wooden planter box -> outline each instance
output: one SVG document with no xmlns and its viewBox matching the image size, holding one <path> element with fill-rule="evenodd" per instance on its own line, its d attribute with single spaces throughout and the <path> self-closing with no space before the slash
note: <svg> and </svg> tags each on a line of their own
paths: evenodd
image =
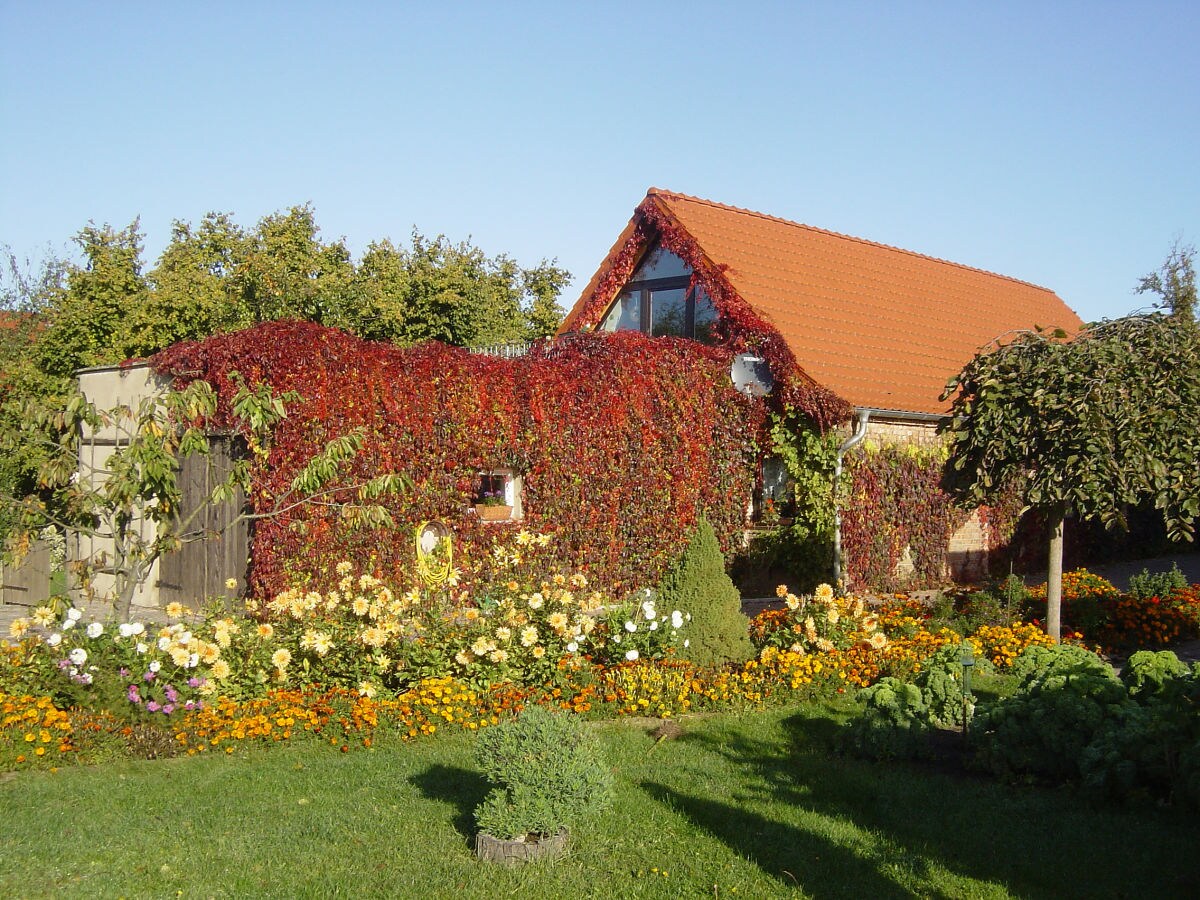
<svg viewBox="0 0 1200 900">
<path fill-rule="evenodd" d="M 494 522 L 511 520 L 513 510 L 513 506 L 503 505 L 498 506 L 477 504 L 475 508 L 477 514 L 482 521 Z"/>
</svg>

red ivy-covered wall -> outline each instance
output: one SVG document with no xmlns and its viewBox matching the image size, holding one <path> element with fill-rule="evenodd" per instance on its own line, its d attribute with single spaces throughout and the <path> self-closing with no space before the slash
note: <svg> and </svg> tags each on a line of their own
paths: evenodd
<svg viewBox="0 0 1200 900">
<path fill-rule="evenodd" d="M 948 570 L 949 537 L 969 518 L 970 512 L 957 507 L 940 485 L 944 461 L 935 453 L 914 453 L 910 448 L 889 445 L 869 451 L 859 448 L 847 454 L 846 463 L 852 485 L 850 499 L 842 514 L 842 539 L 850 585 L 885 590 L 903 587 L 935 587 L 944 584 Z M 906 547 L 910 549 L 914 570 L 911 576 L 897 578 L 895 571 Z"/>
<path fill-rule="evenodd" d="M 523 477 L 525 528 L 555 535 L 564 563 L 583 568 L 597 587 L 617 593 L 652 583 L 682 550 L 699 515 L 707 516 L 728 550 L 744 523 L 763 412 L 762 406 L 736 393 L 729 379 L 730 352 L 677 339 L 650 339 L 640 334 L 580 335 L 536 348 L 530 356 L 511 360 L 487 357 L 432 342 L 405 349 L 360 339 L 310 322 L 270 322 L 243 331 L 173 346 L 151 358 L 152 368 L 183 383 L 202 377 L 219 393 L 218 426 L 229 423 L 229 403 L 236 389 L 229 376 L 235 370 L 250 384 L 266 382 L 278 393 L 295 390 L 301 398 L 277 428 L 268 460 L 254 462 L 251 508 L 264 512 L 326 441 L 360 426 L 367 428 L 367 445 L 344 474 L 348 485 L 384 471 L 404 473 L 413 488 L 384 500 L 398 524 L 394 530 L 350 530 L 332 510 L 306 505 L 257 522 L 252 538 L 250 588 L 262 596 L 282 589 L 299 577 L 329 575 L 338 561 L 348 559 L 404 584 L 414 563 L 413 528 L 422 521 L 438 518 L 455 528 L 458 555 L 483 564 L 496 529 L 514 526 L 483 524 L 469 512 L 480 470 L 511 468 Z"/>
</svg>

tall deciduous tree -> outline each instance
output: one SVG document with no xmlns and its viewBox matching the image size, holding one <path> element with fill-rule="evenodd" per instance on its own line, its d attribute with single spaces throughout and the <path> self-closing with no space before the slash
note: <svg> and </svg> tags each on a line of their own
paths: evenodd
<svg viewBox="0 0 1200 900">
<path fill-rule="evenodd" d="M 987 503 L 1008 484 L 1019 484 L 1027 506 L 1044 512 L 1051 529 L 1047 630 L 1055 638 L 1059 637 L 1063 526 L 1069 513 L 1081 519 L 1097 518 L 1110 528 L 1124 526 L 1124 509 L 1148 498 L 1161 513 L 1171 538 L 1191 540 L 1200 510 L 1200 352 L 1200 334 L 1193 319 L 1174 306 L 1172 315 L 1157 312 L 1093 324 L 1069 341 L 1062 332 L 1025 332 L 999 347 L 977 355 L 948 385 L 947 396 L 953 396 L 952 416 L 942 430 L 949 435 L 951 454 L 943 484 L 951 493 L 973 504 Z"/>
<path fill-rule="evenodd" d="M 147 286 L 142 274 L 142 237 L 137 220 L 122 230 L 88 224 L 75 239 L 85 257 L 84 266 L 72 268 L 67 277 L 67 290 L 46 310 L 47 330 L 37 343 L 37 361 L 43 371 L 51 375 L 68 376 L 83 367 L 120 361 L 129 355 L 128 322 L 145 301 Z"/>
<path fill-rule="evenodd" d="M 67 263 L 49 251 L 40 259 L 20 259 L 6 246 L 0 249 L 0 435 L 16 433 L 22 426 L 26 402 L 39 397 L 58 398 L 67 390 L 69 380 L 48 375 L 35 364 L 32 353 L 45 326 L 44 311 L 61 297 L 65 289 Z M 46 456 L 38 445 L 23 441 L 0 447 L 0 497 L 22 496 L 35 488 L 37 471 Z M 0 536 L 13 526 L 12 513 L 0 507 Z"/>
</svg>

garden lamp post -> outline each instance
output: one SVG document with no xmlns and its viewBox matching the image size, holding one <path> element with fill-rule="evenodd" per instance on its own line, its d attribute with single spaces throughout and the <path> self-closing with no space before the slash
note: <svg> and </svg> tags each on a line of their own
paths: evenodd
<svg viewBox="0 0 1200 900">
<path fill-rule="evenodd" d="M 969 640 L 964 639 L 960 646 L 960 662 L 962 666 L 963 720 L 963 733 L 967 734 L 969 717 L 968 700 L 970 693 L 971 672 L 975 665 L 974 646 Z"/>
</svg>

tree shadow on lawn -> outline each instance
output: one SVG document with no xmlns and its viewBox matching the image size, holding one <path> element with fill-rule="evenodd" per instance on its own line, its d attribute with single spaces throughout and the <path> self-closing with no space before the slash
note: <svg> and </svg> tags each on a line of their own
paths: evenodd
<svg viewBox="0 0 1200 900">
<path fill-rule="evenodd" d="M 743 807 L 688 795 L 655 782 L 641 782 L 640 786 L 654 799 L 681 813 L 787 888 L 798 889 L 815 898 L 906 898 L 913 895 L 881 873 L 873 860 L 858 855 L 810 831 L 766 818 Z"/>
<path fill-rule="evenodd" d="M 476 828 L 474 818 L 474 810 L 483 800 L 491 788 L 488 782 L 479 772 L 458 767 L 435 764 L 410 777 L 409 781 L 421 791 L 426 798 L 452 804 L 456 810 L 450 824 L 464 837 L 468 844 L 473 845 Z"/>
<path fill-rule="evenodd" d="M 1091 859 L 1064 859 L 1063 853 L 1077 852 L 1089 842 L 1059 833 L 1058 829 L 1075 829 L 1086 834 L 1094 817 L 1113 812 L 1042 790 L 1010 789 L 954 768 L 870 762 L 836 755 L 838 724 L 818 714 L 797 714 L 783 721 L 786 738 L 782 743 L 709 734 L 686 734 L 682 738 L 755 773 L 742 781 L 745 804 L 733 805 L 650 782 L 641 786 L 656 799 L 668 803 L 774 877 L 790 882 L 793 877 L 814 896 L 910 896 L 884 870 L 905 870 L 920 883 L 922 895 L 935 896 L 932 868 L 990 883 L 1020 894 L 1075 896 L 1105 882 L 1105 873 L 1122 874 L 1120 860 L 1132 848 L 1113 846 L 1106 852 L 1101 838 Z M 880 837 L 876 849 L 865 855 L 852 852 L 803 827 L 772 821 L 746 808 L 760 802 L 782 802 L 833 821 L 842 820 Z M 1157 890 L 1169 892 L 1198 883 L 1179 862 L 1173 872 L 1162 872 Z M 837 886 L 822 882 L 832 871 L 844 876 Z M 1112 883 L 1108 889 L 1119 897 L 1123 889 Z"/>
</svg>

